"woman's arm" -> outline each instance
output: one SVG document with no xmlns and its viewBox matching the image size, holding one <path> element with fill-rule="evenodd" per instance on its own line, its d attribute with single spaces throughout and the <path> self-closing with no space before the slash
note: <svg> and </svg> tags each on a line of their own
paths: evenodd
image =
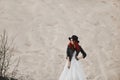
<svg viewBox="0 0 120 80">
<path fill-rule="evenodd" d="M 68 45 L 67 47 L 66 54 L 67 52 L 66 57 L 66 58 L 68 62 L 68 65 L 67 66 L 69 70 L 71 64 L 70 57 L 70 49 Z"/>
<path fill-rule="evenodd" d="M 67 59 L 68 61 L 68 65 L 67 66 L 69 70 L 71 63 L 69 59 L 69 57 Z"/>
<path fill-rule="evenodd" d="M 81 48 L 82 57 L 85 58 L 87 55 L 85 51 L 84 51 L 82 47 Z"/>
<path fill-rule="evenodd" d="M 66 60 L 69 56 L 69 47 L 67 45 L 66 56 Z"/>
<path fill-rule="evenodd" d="M 69 61 L 71 61 L 72 55 L 73 52 L 72 52 L 70 47 L 68 45 L 67 47 L 67 52 L 66 50 L 67 55 L 66 56 L 66 60 L 69 56 Z"/>
<path fill-rule="evenodd" d="M 80 51 L 79 50 L 76 55 L 76 60 L 82 59 L 86 57 L 88 55 L 86 53 L 80 45 L 79 48 L 80 46 Z M 78 56 L 79 52 L 83 53 L 82 54 L 82 56 L 78 57 L 80 56 Z"/>
</svg>

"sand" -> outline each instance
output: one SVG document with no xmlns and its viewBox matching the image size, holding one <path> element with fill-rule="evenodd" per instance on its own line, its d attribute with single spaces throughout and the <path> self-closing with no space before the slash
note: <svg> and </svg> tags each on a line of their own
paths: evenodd
<svg viewBox="0 0 120 80">
<path fill-rule="evenodd" d="M 120 44 L 120 36 L 119 38 L 120 32 L 120 1 L 118 0 L 0 0 L 0 32 L 1 34 L 4 29 L 6 29 L 10 39 L 15 38 L 14 42 L 15 46 L 14 54 L 12 59 L 15 64 L 20 56 L 20 62 L 18 67 L 18 71 L 16 75 L 17 78 L 25 80 L 58 80 L 61 73 L 65 64 L 66 51 L 66 47 L 69 41 L 68 42 L 68 37 L 74 34 L 75 34 L 79 37 L 80 43 L 80 44 L 84 49 L 86 51 L 87 55 L 86 59 L 82 59 L 81 61 L 83 64 L 87 80 L 120 80 Z"/>
</svg>

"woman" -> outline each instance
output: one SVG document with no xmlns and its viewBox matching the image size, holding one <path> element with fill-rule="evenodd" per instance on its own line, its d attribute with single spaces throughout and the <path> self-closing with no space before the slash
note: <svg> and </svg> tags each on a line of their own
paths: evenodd
<svg viewBox="0 0 120 80">
<path fill-rule="evenodd" d="M 66 59 L 67 59 L 66 63 L 64 67 L 64 69 L 61 74 L 59 78 L 59 80 L 85 80 L 85 77 L 84 72 L 82 68 L 81 62 L 78 60 L 83 59 L 87 56 L 85 55 L 87 55 L 83 49 L 79 44 L 79 41 L 77 36 L 76 35 L 72 35 L 72 37 L 69 37 L 70 42 L 69 43 L 67 47 L 67 51 L 66 52 L 67 54 Z M 83 55 L 79 57 L 78 55 L 80 51 L 82 54 Z"/>
</svg>

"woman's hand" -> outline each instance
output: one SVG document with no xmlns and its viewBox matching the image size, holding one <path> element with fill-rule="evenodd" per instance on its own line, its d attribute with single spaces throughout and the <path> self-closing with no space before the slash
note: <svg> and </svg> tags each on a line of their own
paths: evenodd
<svg viewBox="0 0 120 80">
<path fill-rule="evenodd" d="M 68 65 L 67 66 L 69 70 L 71 63 L 69 59 L 69 57 L 66 57 L 68 61 Z"/>
<path fill-rule="evenodd" d="M 71 62 L 69 60 L 68 65 L 68 69 L 70 69 Z"/>
<path fill-rule="evenodd" d="M 67 60 L 69 57 L 66 57 Z"/>
</svg>

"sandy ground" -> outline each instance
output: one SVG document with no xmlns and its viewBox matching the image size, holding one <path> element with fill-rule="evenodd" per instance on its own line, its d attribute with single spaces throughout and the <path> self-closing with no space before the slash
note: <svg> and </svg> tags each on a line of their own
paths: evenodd
<svg viewBox="0 0 120 80">
<path fill-rule="evenodd" d="M 87 80 L 120 80 L 120 0 L 0 0 L 0 34 L 5 28 L 11 40 L 13 38 L 14 38 L 15 48 L 13 58 L 16 62 L 19 56 L 20 58 L 20 64 L 19 64 L 17 77 L 23 78 L 23 80 L 58 80 L 59 76 L 63 69 L 65 63 L 66 51 L 66 46 L 68 43 L 68 37 L 74 34 L 78 35 L 80 40 L 80 44 L 82 45 L 88 56 L 84 60 L 80 60 L 83 64 Z"/>
</svg>

